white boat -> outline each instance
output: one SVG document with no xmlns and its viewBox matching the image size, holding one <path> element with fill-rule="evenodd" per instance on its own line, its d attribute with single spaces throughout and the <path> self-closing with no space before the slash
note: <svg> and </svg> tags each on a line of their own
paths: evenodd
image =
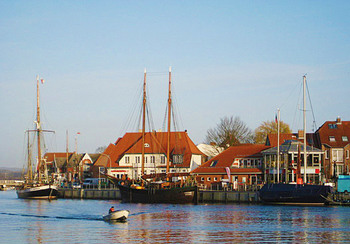
<svg viewBox="0 0 350 244">
<path fill-rule="evenodd" d="M 125 221 L 127 219 L 130 212 L 129 210 L 117 210 L 113 212 L 112 212 L 107 215 L 104 215 L 103 217 L 104 221 Z"/>
</svg>

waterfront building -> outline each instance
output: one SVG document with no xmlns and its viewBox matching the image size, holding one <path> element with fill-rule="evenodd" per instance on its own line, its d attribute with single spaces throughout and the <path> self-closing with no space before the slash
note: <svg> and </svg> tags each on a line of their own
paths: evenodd
<svg viewBox="0 0 350 244">
<path fill-rule="evenodd" d="M 70 182 L 74 181 L 83 182 L 85 178 L 89 178 L 91 173 L 90 172 L 90 168 L 98 158 L 101 154 L 90 154 L 86 153 L 80 154 L 73 152 L 47 152 L 43 158 L 45 161 L 50 175 L 55 175 L 58 177 L 66 179 L 66 181 Z"/>
<path fill-rule="evenodd" d="M 262 144 L 243 144 L 236 146 L 232 146 L 203 164 L 199 167 L 191 172 L 196 178 L 198 185 L 204 188 L 212 188 L 214 187 L 220 189 L 223 187 L 231 186 L 235 189 L 238 189 L 239 185 L 252 185 L 261 184 L 263 180 L 263 156 L 260 152 L 270 147 Z"/>
<path fill-rule="evenodd" d="M 349 140 L 350 136 L 350 121 L 341 121 L 340 116 L 334 121 L 326 121 L 315 133 L 316 142 L 316 146 L 321 149 L 324 153 L 324 164 L 325 174 L 327 179 L 333 179 L 337 176 L 343 174 L 350 174 L 350 156 L 349 152 L 350 148 Z"/>
<path fill-rule="evenodd" d="M 264 175 L 264 181 L 272 183 L 283 182 L 297 182 L 298 160 L 300 163 L 299 167 L 301 175 L 305 174 L 304 167 L 303 156 L 304 146 L 301 141 L 295 140 L 287 140 L 282 143 L 279 147 L 280 156 L 279 165 L 277 165 L 277 154 L 278 150 L 277 146 L 263 151 L 261 152 L 264 156 L 264 166 L 265 170 Z M 306 170 L 307 180 L 308 183 L 314 183 L 319 184 L 322 180 L 321 174 L 323 170 L 322 165 L 322 158 L 323 152 L 319 149 L 315 147 L 307 145 L 306 147 L 307 161 L 307 166 Z"/>
<path fill-rule="evenodd" d="M 141 132 L 127 133 L 121 138 L 118 139 L 114 144 L 110 144 L 102 154 L 92 168 L 93 176 L 97 178 L 102 171 L 118 179 L 126 178 L 137 179 L 142 175 L 153 176 L 166 173 L 167 151 L 167 132 L 158 132 L 154 131 L 145 133 L 144 142 L 144 147 L 142 145 L 143 141 Z M 204 155 L 196 146 L 185 131 L 179 132 L 170 132 L 170 173 L 174 175 L 188 175 L 190 171 L 198 167 L 203 161 Z M 141 175 L 142 153 L 143 147 L 144 149 L 144 171 Z"/>
</svg>

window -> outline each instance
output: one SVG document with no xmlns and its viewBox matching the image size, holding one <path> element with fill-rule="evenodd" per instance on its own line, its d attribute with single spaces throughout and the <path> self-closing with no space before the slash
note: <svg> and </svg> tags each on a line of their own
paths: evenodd
<svg viewBox="0 0 350 244">
<path fill-rule="evenodd" d="M 173 163 L 176 164 L 182 164 L 183 162 L 183 155 L 174 155 L 173 158 Z"/>
<path fill-rule="evenodd" d="M 348 141 L 348 137 L 346 136 L 342 136 L 342 141 L 347 142 Z"/>
<path fill-rule="evenodd" d="M 207 181 L 211 181 L 211 177 L 207 177 Z"/>
<path fill-rule="evenodd" d="M 135 159 L 137 164 L 141 163 L 140 162 L 140 156 L 136 156 L 136 158 Z"/>
<path fill-rule="evenodd" d="M 125 163 L 128 164 L 130 163 L 130 158 L 131 157 L 127 156 L 125 158 Z"/>
<path fill-rule="evenodd" d="M 144 160 L 145 165 L 148 161 L 148 157 L 145 156 L 144 159 Z"/>
<path fill-rule="evenodd" d="M 165 156 L 161 156 L 161 164 L 165 164 Z"/>
<path fill-rule="evenodd" d="M 331 142 L 335 142 L 335 137 L 333 136 L 329 136 L 329 141 Z"/>
<path fill-rule="evenodd" d="M 204 177 L 201 177 L 201 181 L 204 181 Z"/>
<path fill-rule="evenodd" d="M 349 150 L 346 150 L 346 158 L 349 159 Z"/>
<path fill-rule="evenodd" d="M 214 177 L 214 181 L 217 181 L 217 177 Z"/>
<path fill-rule="evenodd" d="M 325 159 L 329 159 L 329 150 L 325 150 Z"/>
<path fill-rule="evenodd" d="M 332 161 L 335 162 L 343 162 L 343 149 L 332 149 Z"/>
<path fill-rule="evenodd" d="M 150 161 L 150 162 L 154 164 L 155 162 L 155 156 L 151 156 Z"/>
<path fill-rule="evenodd" d="M 151 146 L 147 143 L 145 143 L 144 146 L 145 148 L 149 148 Z"/>
<path fill-rule="evenodd" d="M 217 160 L 213 161 L 212 161 L 210 165 L 210 167 L 215 167 L 218 162 Z"/>
<path fill-rule="evenodd" d="M 337 129 L 337 124 L 328 124 L 329 129 Z"/>
<path fill-rule="evenodd" d="M 166 173 L 166 170 L 161 170 L 162 173 Z"/>
</svg>

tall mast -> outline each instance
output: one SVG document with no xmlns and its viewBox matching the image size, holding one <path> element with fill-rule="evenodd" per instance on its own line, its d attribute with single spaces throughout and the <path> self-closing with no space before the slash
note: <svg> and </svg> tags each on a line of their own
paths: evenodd
<svg viewBox="0 0 350 244">
<path fill-rule="evenodd" d="M 306 75 L 304 75 L 303 78 L 303 117 L 304 121 L 303 125 L 304 147 L 303 154 L 304 152 L 304 183 L 306 183 L 307 179 L 306 171 L 307 167 L 307 163 L 306 146 Z"/>
<path fill-rule="evenodd" d="M 280 178 L 280 159 L 279 161 L 280 157 L 280 110 L 278 107 L 278 111 L 277 126 L 278 133 L 277 142 L 277 181 L 279 184 Z"/>
<path fill-rule="evenodd" d="M 30 147 L 30 138 L 29 131 L 27 131 L 27 141 L 28 159 L 27 172 L 28 170 L 27 174 L 27 178 L 30 183 L 32 183 L 33 179 L 33 171 L 31 158 Z"/>
<path fill-rule="evenodd" d="M 143 93 L 143 109 L 142 126 L 142 150 L 141 173 L 141 177 L 144 173 L 144 162 L 145 156 L 144 158 L 145 150 L 145 146 L 144 148 L 145 142 L 145 125 L 146 101 L 146 68 L 144 71 L 144 76 Z"/>
<path fill-rule="evenodd" d="M 40 99 L 39 82 L 39 76 L 37 76 L 37 113 L 36 128 L 37 138 L 38 156 L 38 181 L 41 182 L 41 160 L 42 162 L 41 153 L 41 140 L 40 142 L 41 132 L 40 115 Z"/>
<path fill-rule="evenodd" d="M 168 122 L 167 139 L 167 166 L 166 171 L 167 175 L 169 173 L 170 159 L 170 139 L 171 121 L 171 102 L 172 104 L 171 95 L 171 67 L 169 67 L 169 86 L 168 103 Z"/>
</svg>

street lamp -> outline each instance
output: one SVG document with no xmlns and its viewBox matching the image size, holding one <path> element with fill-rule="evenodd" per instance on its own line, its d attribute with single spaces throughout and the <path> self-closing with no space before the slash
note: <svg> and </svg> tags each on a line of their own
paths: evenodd
<svg viewBox="0 0 350 244">
<path fill-rule="evenodd" d="M 109 162 L 109 170 L 111 167 L 111 159 L 109 155 L 102 153 L 101 152 L 101 156 L 106 156 L 108 158 Z M 100 187 L 100 175 L 99 177 L 99 189 Z M 100 173 L 100 168 L 99 170 L 99 175 Z M 108 174 L 108 169 L 107 171 L 107 176 Z M 106 175 L 106 172 L 105 173 Z"/>
</svg>

